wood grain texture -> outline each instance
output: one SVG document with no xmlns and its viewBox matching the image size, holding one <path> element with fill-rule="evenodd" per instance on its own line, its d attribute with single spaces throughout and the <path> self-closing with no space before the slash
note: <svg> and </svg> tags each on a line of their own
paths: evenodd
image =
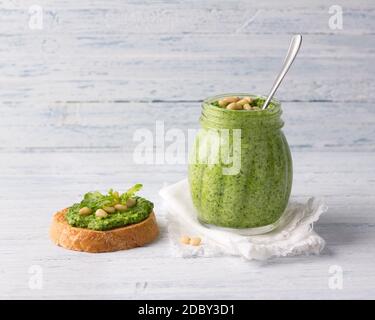
<svg viewBox="0 0 375 320">
<path fill-rule="evenodd" d="M 134 139 L 137 130 L 148 130 L 155 134 L 157 121 L 162 122 L 165 128 L 165 133 L 174 128 L 180 129 L 187 137 L 188 130 L 199 129 L 199 118 L 201 110 L 200 101 L 182 102 L 127 102 L 118 103 L 39 103 L 33 106 L 26 103 L 15 103 L 3 104 L 0 113 L 0 122 L 3 132 L 0 136 L 0 153 L 7 152 L 71 152 L 84 150 L 88 152 L 103 152 L 107 151 L 132 152 L 138 143 Z M 283 118 L 286 124 L 283 129 L 287 136 L 292 150 L 298 149 L 328 151 L 334 150 L 343 151 L 375 151 L 375 110 L 372 103 L 350 102 L 283 102 Z M 186 137 L 186 149 L 189 141 Z"/>
<path fill-rule="evenodd" d="M 62 0 L 37 2 L 43 10 L 43 29 L 29 29 L 30 7 L 35 1 L 0 1 L 0 206 L 4 209 L 0 215 L 0 298 L 74 298 L 134 299 L 203 298 L 257 299 L 261 298 L 366 299 L 375 297 L 375 110 L 375 50 L 375 10 L 371 0 L 339 1 L 343 9 L 343 30 L 331 30 L 328 25 L 330 3 L 326 1 L 244 1 L 182 1 Z M 186 177 L 186 164 L 142 165 L 134 157 L 134 133 L 139 129 L 155 130 L 156 121 L 163 121 L 166 131 L 175 127 L 185 133 L 199 127 L 200 101 L 208 96 L 224 92 L 267 92 L 281 63 L 291 35 L 299 31 L 305 36 L 300 55 L 276 95 L 283 103 L 284 130 L 292 149 L 294 164 L 293 198 L 303 201 L 312 196 L 324 197 L 330 209 L 314 226 L 327 242 L 327 247 L 321 256 L 276 259 L 266 262 L 248 262 L 232 257 L 195 259 L 174 258 L 169 250 L 164 207 L 158 195 L 158 189 Z M 122 190 L 136 182 L 144 183 L 143 195 L 154 201 L 161 232 L 159 240 L 149 246 L 124 252 L 95 255 L 67 251 L 52 244 L 48 238 L 48 229 L 54 212 L 78 200 L 88 190 L 106 190 L 111 187 Z M 343 290 L 333 290 L 328 287 L 331 265 L 342 266 L 344 274 Z M 30 288 L 32 266 L 39 266 L 43 274 L 43 287 L 39 290 Z"/>
<path fill-rule="evenodd" d="M 307 1 L 304 5 L 294 1 L 279 3 L 275 1 L 262 1 L 261 5 L 253 1 L 159 1 L 153 5 L 136 1 L 113 1 L 109 4 L 102 1 L 86 1 L 74 6 L 70 1 L 40 2 L 43 11 L 43 28 L 39 30 L 30 29 L 28 9 L 33 2 L 15 2 L 3 8 L 4 17 L 0 26 L 2 41 L 0 52 L 1 87 L 0 98 L 4 101 L 71 101 L 198 100 L 205 96 L 225 91 L 249 91 L 262 93 L 267 91 L 285 53 L 285 45 L 293 32 L 302 32 L 305 37 L 303 49 L 285 84 L 280 88 L 279 95 L 287 100 L 374 101 L 374 9 L 368 1 L 343 1 L 344 25 L 342 30 L 331 30 L 328 25 L 329 7 L 324 1 Z"/>
<path fill-rule="evenodd" d="M 1 252 L 0 292 L 2 297 L 43 298 L 84 298 L 220 298 L 368 298 L 374 296 L 375 280 L 375 251 L 373 247 L 375 228 L 373 190 L 375 186 L 375 154 L 351 152 L 294 152 L 295 173 L 293 197 L 301 201 L 310 196 L 324 196 L 330 209 L 314 227 L 327 240 L 327 247 L 322 256 L 275 259 L 264 263 L 254 262 L 250 263 L 237 258 L 184 259 L 171 257 L 166 231 L 163 206 L 157 194 L 160 187 L 184 177 L 186 173 L 184 166 L 140 166 L 132 164 L 127 156 L 120 160 L 117 153 L 107 153 L 100 154 L 72 153 L 64 154 L 49 153 L 20 155 L 3 154 L 1 200 L 8 210 L 6 215 L 1 215 L 1 225 L 6 226 L 0 234 Z M 77 199 L 89 189 L 105 190 L 111 187 L 122 189 L 137 181 L 146 182 L 143 194 L 155 202 L 156 212 L 161 225 L 161 238 L 150 246 L 129 251 L 100 255 L 94 255 L 71 252 L 54 246 L 48 239 L 48 229 L 53 211 Z M 344 271 L 344 289 L 331 291 L 328 286 L 329 269 L 330 265 L 340 265 Z M 42 266 L 44 285 L 42 290 L 30 290 L 28 286 L 29 277 L 28 270 L 31 265 Z M 26 216 L 33 216 L 24 224 L 20 224 Z"/>
</svg>

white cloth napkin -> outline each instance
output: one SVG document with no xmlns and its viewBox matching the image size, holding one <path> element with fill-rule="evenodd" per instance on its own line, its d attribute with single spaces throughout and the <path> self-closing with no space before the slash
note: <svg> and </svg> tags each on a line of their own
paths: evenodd
<svg viewBox="0 0 375 320">
<path fill-rule="evenodd" d="M 175 256 L 186 257 L 207 257 L 229 255 L 240 256 L 249 260 L 265 260 L 272 257 L 291 256 L 306 254 L 319 254 L 324 247 L 325 241 L 313 229 L 313 223 L 319 219 L 320 215 L 328 209 L 322 200 L 311 198 L 304 204 L 292 201 L 288 205 L 285 214 L 288 218 L 274 230 L 266 234 L 260 235 L 246 236 L 231 232 L 209 228 L 201 224 L 197 219 L 197 213 L 192 202 L 187 178 L 177 183 L 166 187 L 160 190 L 160 195 L 163 199 L 167 212 L 168 234 Z M 180 238 L 184 235 L 201 237 L 202 241 L 201 246 L 193 246 L 180 243 Z"/>
</svg>

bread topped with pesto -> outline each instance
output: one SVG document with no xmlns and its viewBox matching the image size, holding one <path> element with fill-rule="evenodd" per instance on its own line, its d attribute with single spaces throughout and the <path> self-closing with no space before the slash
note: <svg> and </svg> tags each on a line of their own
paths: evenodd
<svg viewBox="0 0 375 320">
<path fill-rule="evenodd" d="M 104 252 L 128 249 L 144 245 L 154 240 L 159 233 L 158 228 L 153 210 L 153 203 L 146 199 L 135 195 L 142 187 L 142 184 L 137 184 L 122 194 L 111 189 L 107 194 L 103 194 L 97 191 L 91 192 L 85 194 L 82 201 L 74 204 L 68 208 L 56 213 L 54 216 L 50 231 L 50 236 L 54 243 L 67 249 L 90 252 Z"/>
</svg>

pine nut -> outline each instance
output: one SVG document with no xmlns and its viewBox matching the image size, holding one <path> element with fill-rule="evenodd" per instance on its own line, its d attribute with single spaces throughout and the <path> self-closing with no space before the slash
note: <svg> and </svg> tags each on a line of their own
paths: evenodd
<svg viewBox="0 0 375 320">
<path fill-rule="evenodd" d="M 238 102 L 236 101 L 241 100 L 237 97 L 227 97 L 222 99 L 218 101 L 220 102 L 218 102 L 220 107 L 225 107 L 229 104 L 234 102 Z"/>
<path fill-rule="evenodd" d="M 235 109 L 236 105 L 236 104 L 237 103 L 233 102 L 226 106 L 226 109 L 231 109 L 231 110 Z"/>
<path fill-rule="evenodd" d="M 134 206 L 136 204 L 136 200 L 131 198 L 127 200 L 126 205 L 129 209 L 130 208 Z"/>
<path fill-rule="evenodd" d="M 253 99 L 251 97 L 247 96 L 242 98 L 248 102 L 248 103 L 252 102 Z"/>
<path fill-rule="evenodd" d="M 243 105 L 243 109 L 246 110 L 252 110 L 252 107 L 247 103 Z"/>
<path fill-rule="evenodd" d="M 102 209 L 108 213 L 115 213 L 116 209 L 113 207 L 103 207 Z"/>
<path fill-rule="evenodd" d="M 228 105 L 227 105 L 226 109 L 234 110 L 236 108 L 236 104 L 237 103 L 233 102 L 231 103 Z"/>
<path fill-rule="evenodd" d="M 229 103 L 236 102 L 240 100 L 240 98 L 233 96 L 231 97 L 226 97 L 222 99 L 223 102 L 228 104 Z"/>
<path fill-rule="evenodd" d="M 187 244 L 185 245 L 190 244 L 190 237 L 186 236 L 182 236 L 180 239 L 180 242 L 183 244 Z"/>
<path fill-rule="evenodd" d="M 91 209 L 87 207 L 84 207 L 80 209 L 79 212 L 80 215 L 85 216 L 89 215 L 93 212 L 92 211 Z"/>
<path fill-rule="evenodd" d="M 248 100 L 243 98 L 244 99 L 242 99 L 236 103 L 238 104 L 236 105 L 244 106 L 244 105 L 249 103 L 249 101 Z"/>
<path fill-rule="evenodd" d="M 229 104 L 226 108 L 232 110 L 238 110 L 242 109 L 242 106 L 236 104 L 238 103 L 235 102 L 233 102 Z"/>
<path fill-rule="evenodd" d="M 201 238 L 199 237 L 194 237 L 190 239 L 190 244 L 194 246 L 199 246 L 201 243 Z"/>
<path fill-rule="evenodd" d="M 114 207 L 115 209 L 122 212 L 122 211 L 126 211 L 127 210 L 127 206 L 125 205 L 120 204 L 116 204 Z"/>
<path fill-rule="evenodd" d="M 223 100 L 219 100 L 218 104 L 219 104 L 220 107 L 226 107 L 227 104 L 228 103 Z"/>
<path fill-rule="evenodd" d="M 98 209 L 95 213 L 96 217 L 104 218 L 104 217 L 108 216 L 108 213 L 102 209 Z"/>
</svg>

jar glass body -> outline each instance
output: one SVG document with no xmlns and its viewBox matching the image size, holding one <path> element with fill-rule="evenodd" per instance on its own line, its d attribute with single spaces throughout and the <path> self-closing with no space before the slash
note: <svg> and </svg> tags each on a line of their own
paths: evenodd
<svg viewBox="0 0 375 320">
<path fill-rule="evenodd" d="M 292 161 L 289 147 L 286 139 L 281 129 L 283 125 L 281 118 L 281 104 L 273 99 L 272 107 L 265 110 L 254 111 L 242 110 L 228 110 L 214 106 L 210 103 L 227 96 L 253 96 L 248 94 L 240 94 L 236 93 L 217 96 L 206 99 L 202 105 L 201 126 L 189 156 L 189 183 L 193 202 L 198 212 L 198 218 L 202 223 L 226 228 L 242 229 L 261 228 L 267 226 L 276 226 L 287 206 L 292 186 Z M 270 231 L 274 227 L 266 229 L 261 230 Z"/>
</svg>

